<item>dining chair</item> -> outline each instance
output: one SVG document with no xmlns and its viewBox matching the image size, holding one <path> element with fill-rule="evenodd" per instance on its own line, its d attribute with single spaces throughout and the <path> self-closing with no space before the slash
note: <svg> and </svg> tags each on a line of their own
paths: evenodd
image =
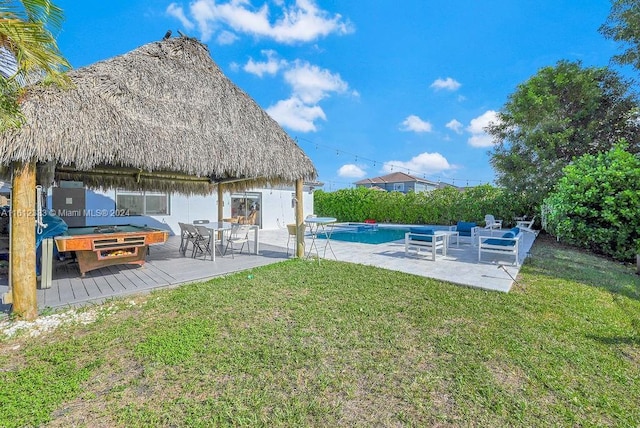
<svg viewBox="0 0 640 428">
<path fill-rule="evenodd" d="M 183 223 L 179 222 L 179 224 L 181 235 L 181 241 L 179 251 L 182 255 L 185 255 L 190 242 L 193 246 L 194 242 L 197 238 L 197 232 L 193 226 L 193 225 Z"/>
<path fill-rule="evenodd" d="M 293 238 L 294 245 L 293 246 L 294 254 L 295 252 L 297 240 L 297 228 L 296 224 L 287 224 L 288 235 L 287 246 L 287 257 L 289 254 L 289 246 L 292 239 Z"/>
<path fill-rule="evenodd" d="M 225 255 L 230 247 L 231 251 L 232 258 L 234 258 L 234 250 L 241 244 L 239 251 L 241 254 L 245 244 L 247 245 L 248 251 L 250 254 L 250 246 L 249 233 L 251 229 L 251 225 L 241 224 L 232 224 L 231 234 L 227 240 L 227 244 L 224 253 Z"/>
<path fill-rule="evenodd" d="M 193 225 L 196 230 L 198 237 L 194 242 L 194 247 L 193 258 L 197 257 L 198 253 L 203 254 L 205 261 L 208 254 L 213 261 L 214 241 L 214 232 L 213 230 L 201 225 Z"/>
</svg>

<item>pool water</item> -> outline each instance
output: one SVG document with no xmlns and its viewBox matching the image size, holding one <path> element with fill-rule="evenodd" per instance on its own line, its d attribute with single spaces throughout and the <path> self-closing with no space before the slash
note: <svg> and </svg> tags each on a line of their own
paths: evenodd
<svg viewBox="0 0 640 428">
<path fill-rule="evenodd" d="M 400 240 L 404 240 L 406 232 L 410 231 L 408 226 L 398 226 L 394 227 L 380 226 L 373 230 L 369 229 L 362 230 L 362 228 L 354 228 L 352 224 L 347 224 L 343 229 L 340 225 L 336 225 L 330 237 L 330 240 L 369 244 L 380 244 Z M 437 230 L 448 230 L 448 226 L 428 225 L 427 227 Z M 317 235 L 319 239 L 326 239 L 325 235 L 321 233 Z"/>
<path fill-rule="evenodd" d="M 333 232 L 330 237 L 331 240 L 351 242 L 370 244 L 379 244 L 404 239 L 405 233 L 410 230 L 407 228 L 388 228 L 379 228 L 376 230 L 365 230 L 361 231 L 353 230 L 340 230 L 337 227 Z M 318 238 L 325 239 L 325 235 L 319 233 Z"/>
</svg>

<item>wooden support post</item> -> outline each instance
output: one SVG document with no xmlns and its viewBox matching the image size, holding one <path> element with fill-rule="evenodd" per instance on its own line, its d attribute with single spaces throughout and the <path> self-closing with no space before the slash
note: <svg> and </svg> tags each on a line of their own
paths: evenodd
<svg viewBox="0 0 640 428">
<path fill-rule="evenodd" d="M 223 210 L 224 204 L 223 195 L 224 191 L 222 183 L 218 183 L 217 188 L 217 198 L 218 196 L 217 204 L 217 221 L 219 222 L 223 222 Z M 217 239 L 221 241 L 222 241 L 223 236 L 222 238 L 223 231 L 219 231 L 218 234 Z"/>
<path fill-rule="evenodd" d="M 296 251 L 296 257 L 300 258 L 304 257 L 305 250 L 304 233 L 304 228 L 305 228 L 303 216 L 303 180 L 301 179 L 296 180 L 295 191 L 296 204 L 295 205 L 295 215 L 297 228 Z"/>
<path fill-rule="evenodd" d="M 223 209 L 224 205 L 223 194 L 223 185 L 224 184 L 220 183 L 217 186 L 217 218 L 218 223 L 223 221 Z"/>
<path fill-rule="evenodd" d="M 36 288 L 37 284 L 36 275 L 35 233 L 36 185 L 36 171 L 35 162 L 15 162 L 13 166 L 12 197 L 11 202 L 11 221 L 10 264 L 13 307 L 12 312 L 16 317 L 27 320 L 33 320 L 38 316 Z"/>
</svg>

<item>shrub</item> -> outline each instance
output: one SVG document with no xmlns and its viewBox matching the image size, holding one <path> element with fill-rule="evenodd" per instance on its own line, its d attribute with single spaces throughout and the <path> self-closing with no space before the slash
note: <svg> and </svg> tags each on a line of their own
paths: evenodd
<svg viewBox="0 0 640 428">
<path fill-rule="evenodd" d="M 504 220 L 507 226 L 513 217 L 525 214 L 534 214 L 532 209 L 524 207 L 521 197 L 506 193 L 501 189 L 488 185 L 483 185 L 463 190 L 451 186 L 427 192 L 413 193 L 383 192 L 361 187 L 353 189 L 343 189 L 330 193 L 319 190 L 314 193 L 314 208 L 317 215 L 334 217 L 341 222 L 353 221 L 360 222 L 370 218 L 379 222 L 405 224 L 432 224 L 453 225 L 459 220 L 472 221 L 482 224 L 485 214 L 491 214 Z"/>
<path fill-rule="evenodd" d="M 640 158 L 626 151 L 624 145 L 620 144 L 607 152 L 596 155 L 584 155 L 562 170 L 564 174 L 555 189 L 545 201 L 549 212 L 546 219 L 546 227 L 547 231 L 565 241 L 575 245 L 589 249 L 594 252 L 607 255 L 619 260 L 631 261 L 640 250 Z"/>
</svg>

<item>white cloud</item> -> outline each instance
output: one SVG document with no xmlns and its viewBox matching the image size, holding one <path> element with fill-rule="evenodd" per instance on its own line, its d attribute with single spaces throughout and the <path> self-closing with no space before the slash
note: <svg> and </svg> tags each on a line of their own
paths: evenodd
<svg viewBox="0 0 640 428">
<path fill-rule="evenodd" d="M 450 77 L 448 77 L 445 79 L 438 78 L 429 86 L 436 90 L 445 90 L 454 91 L 460 88 L 461 84 L 455 80 Z"/>
<path fill-rule="evenodd" d="M 231 32 L 224 30 L 219 33 L 216 39 L 219 45 L 228 45 L 232 44 L 240 38 L 235 34 Z"/>
<path fill-rule="evenodd" d="M 178 19 L 185 28 L 185 29 L 189 30 L 194 28 L 194 25 L 186 16 L 183 8 L 175 3 L 172 3 L 167 7 L 166 12 L 168 15 Z"/>
<path fill-rule="evenodd" d="M 286 61 L 282 60 L 278 60 L 276 56 L 276 52 L 272 50 L 264 50 L 260 52 L 267 57 L 267 62 L 257 62 L 250 58 L 243 68 L 246 72 L 262 77 L 265 74 L 275 75 L 282 67 L 287 65 Z"/>
<path fill-rule="evenodd" d="M 292 88 L 294 96 L 298 97 L 304 102 L 308 104 L 316 103 L 328 96 L 329 93 L 345 93 L 348 89 L 348 84 L 342 80 L 339 74 L 333 73 L 326 69 L 322 69 L 317 66 L 301 61 L 296 61 L 292 67 L 284 73 L 285 80 Z"/>
<path fill-rule="evenodd" d="M 260 8 L 254 8 L 248 0 L 231 0 L 223 3 L 212 0 L 197 0 L 190 3 L 190 13 L 197 23 L 203 41 L 208 42 L 218 25 L 230 28 L 237 33 L 241 33 L 259 37 L 270 38 L 282 43 L 310 42 L 331 34 L 347 34 L 354 31 L 353 25 L 339 14 L 332 15 L 328 12 L 319 8 L 314 0 L 296 0 L 294 4 L 288 7 L 281 1 L 276 1 L 272 11 L 266 3 Z M 174 11 L 179 7 L 172 3 Z M 271 20 L 271 15 L 276 18 Z M 179 19 L 177 15 L 171 14 Z"/>
<path fill-rule="evenodd" d="M 296 131 L 307 132 L 317 131 L 315 121 L 320 119 L 326 120 L 325 114 L 321 107 L 317 105 L 321 100 L 335 93 L 346 93 L 349 88 L 348 84 L 342 80 L 339 74 L 299 60 L 292 63 L 278 59 L 275 51 L 270 50 L 261 52 L 267 57 L 267 62 L 258 62 L 250 59 L 243 68 L 246 72 L 262 77 L 264 74 L 275 75 L 284 70 L 283 76 L 285 81 L 291 88 L 292 93 L 288 99 L 280 101 L 267 109 L 270 115 L 282 125 Z M 357 92 L 353 91 L 352 95 L 357 96 Z"/>
<path fill-rule="evenodd" d="M 489 110 L 478 117 L 471 120 L 469 126 L 465 129 L 472 134 L 467 143 L 472 146 L 481 148 L 486 147 L 492 147 L 494 144 L 491 136 L 485 132 L 485 128 L 491 123 L 498 123 L 497 111 Z"/>
<path fill-rule="evenodd" d="M 444 171 L 455 169 L 455 167 L 449 163 L 445 157 L 439 153 L 429 153 L 425 152 L 418 155 L 407 161 L 403 161 L 393 160 L 385 162 L 383 166 L 383 171 L 387 173 L 395 171 L 406 172 L 407 170 L 409 174 L 427 174 L 431 175 L 440 173 Z"/>
<path fill-rule="evenodd" d="M 197 26 L 200 32 L 202 41 L 206 42 L 210 40 L 214 31 L 217 27 L 216 22 L 215 2 L 212 0 L 199 0 L 190 4 L 190 12 L 197 24 Z"/>
<path fill-rule="evenodd" d="M 424 121 L 415 115 L 409 115 L 401 124 L 400 130 L 403 131 L 418 132 L 416 133 L 427 132 L 432 132 L 432 125 L 429 121 Z"/>
<path fill-rule="evenodd" d="M 366 172 L 360 167 L 354 164 L 345 164 L 339 168 L 338 173 L 339 177 L 352 178 L 361 178 L 365 176 Z"/>
<path fill-rule="evenodd" d="M 295 131 L 306 132 L 317 131 L 315 121 L 321 119 L 326 120 L 325 114 L 321 107 L 317 106 L 311 106 L 307 105 L 298 98 L 293 97 L 286 100 L 282 100 L 266 109 L 268 114 L 281 125 Z"/>
<path fill-rule="evenodd" d="M 463 124 L 455 119 L 450 120 L 445 126 L 458 134 L 462 134 L 462 132 Z"/>
</svg>

